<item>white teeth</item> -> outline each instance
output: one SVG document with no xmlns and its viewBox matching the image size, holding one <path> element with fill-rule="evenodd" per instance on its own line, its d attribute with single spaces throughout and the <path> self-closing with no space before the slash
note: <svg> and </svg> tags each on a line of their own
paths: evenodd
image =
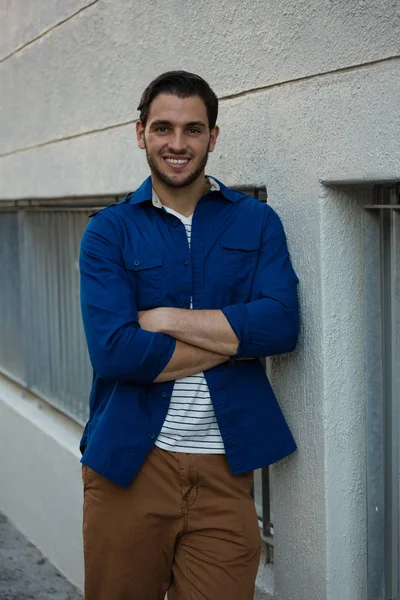
<svg viewBox="0 0 400 600">
<path fill-rule="evenodd" d="M 184 164 L 188 162 L 188 159 L 173 159 L 167 158 L 166 161 L 173 164 Z"/>
</svg>

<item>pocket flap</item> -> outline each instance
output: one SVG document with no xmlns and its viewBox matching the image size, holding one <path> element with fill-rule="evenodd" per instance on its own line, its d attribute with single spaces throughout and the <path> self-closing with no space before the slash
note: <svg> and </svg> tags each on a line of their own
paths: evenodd
<svg viewBox="0 0 400 600">
<path fill-rule="evenodd" d="M 220 240 L 221 246 L 224 248 L 231 250 L 248 251 L 252 251 L 259 250 L 260 245 L 257 240 L 250 238 L 238 238 L 240 237 L 234 239 L 230 238 L 224 238 Z"/>
<path fill-rule="evenodd" d="M 147 269 L 151 269 L 157 267 L 162 266 L 163 262 L 162 255 L 151 255 L 143 257 L 135 256 L 123 257 L 125 268 L 130 270 L 137 271 Z"/>
</svg>

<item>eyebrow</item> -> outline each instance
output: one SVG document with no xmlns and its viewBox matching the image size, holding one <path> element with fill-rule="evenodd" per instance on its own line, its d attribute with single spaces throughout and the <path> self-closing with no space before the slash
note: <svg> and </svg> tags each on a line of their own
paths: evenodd
<svg viewBox="0 0 400 600">
<path fill-rule="evenodd" d="M 170 121 L 166 120 L 156 120 L 151 123 L 150 128 L 153 128 L 161 126 L 171 126 L 172 128 L 173 124 Z M 201 121 L 193 121 L 188 123 L 187 124 L 186 122 L 185 127 L 196 127 L 205 128 L 207 127 L 205 123 Z"/>
<path fill-rule="evenodd" d="M 185 126 L 190 127 L 207 127 L 207 126 L 204 122 L 200 121 L 192 121 L 194 122 L 190 122 Z"/>
</svg>

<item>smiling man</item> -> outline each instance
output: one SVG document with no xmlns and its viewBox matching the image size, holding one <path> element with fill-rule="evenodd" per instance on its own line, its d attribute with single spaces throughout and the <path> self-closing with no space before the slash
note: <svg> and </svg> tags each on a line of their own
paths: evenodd
<svg viewBox="0 0 400 600">
<path fill-rule="evenodd" d="M 210 132 L 205 104 L 199 96 L 182 98 L 169 94 L 163 94 L 153 99 L 151 115 L 155 117 L 149 119 L 146 135 L 144 124 L 140 119 L 137 123 L 137 134 L 140 147 L 146 150 L 146 155 L 153 178 L 168 189 L 173 188 L 187 188 L 199 180 L 204 184 L 204 171 L 208 157 L 208 153 L 213 151 L 219 131 L 215 125 Z M 174 142 L 170 143 L 172 130 L 174 130 Z"/>
<path fill-rule="evenodd" d="M 258 358 L 293 350 L 298 332 L 297 278 L 291 265 L 282 224 L 273 209 L 246 195 L 231 190 L 216 179 L 205 175 L 208 154 L 214 150 L 218 136 L 218 99 L 207 83 L 197 75 L 181 71 L 162 74 L 145 89 L 139 105 L 140 116 L 136 129 L 138 146 L 145 151 L 151 174 L 141 186 L 119 203 L 95 213 L 83 236 L 80 261 L 82 315 L 94 374 L 90 402 L 90 417 L 82 438 L 84 497 L 85 600 L 162 600 L 168 590 L 168 600 L 252 600 L 260 552 L 260 533 L 251 494 L 253 470 L 277 461 L 295 450 L 295 444 Z"/>
</svg>

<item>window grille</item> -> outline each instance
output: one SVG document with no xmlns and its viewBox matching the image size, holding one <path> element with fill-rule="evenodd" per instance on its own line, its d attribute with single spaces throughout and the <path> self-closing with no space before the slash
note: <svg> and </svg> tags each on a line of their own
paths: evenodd
<svg viewBox="0 0 400 600">
<path fill-rule="evenodd" d="M 241 187 L 231 188 L 236 190 L 247 194 L 254 197 L 264 203 L 267 203 L 268 198 L 267 191 L 266 187 L 257 187 L 243 186 L 245 187 Z"/>
<path fill-rule="evenodd" d="M 367 338 L 366 343 L 366 424 L 367 458 L 368 561 L 368 600 L 393 600 L 400 597 L 399 549 L 400 535 L 399 529 L 400 439 L 400 236 L 400 183 L 376 185 L 373 190 L 372 203 L 366 206 L 364 251 L 365 261 Z"/>
</svg>

